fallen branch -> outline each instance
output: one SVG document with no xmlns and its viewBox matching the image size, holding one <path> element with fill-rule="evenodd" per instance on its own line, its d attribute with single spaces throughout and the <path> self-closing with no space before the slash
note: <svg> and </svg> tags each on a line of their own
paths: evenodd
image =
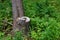
<svg viewBox="0 0 60 40">
<path fill-rule="evenodd" d="M 1 21 L 6 24 L 8 24 L 12 26 L 13 24 L 9 22 L 8 22 L 5 20 Z"/>
</svg>

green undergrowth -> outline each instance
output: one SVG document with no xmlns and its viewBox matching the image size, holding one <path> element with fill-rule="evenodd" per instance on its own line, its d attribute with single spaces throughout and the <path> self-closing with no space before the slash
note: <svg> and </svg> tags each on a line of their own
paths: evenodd
<svg viewBox="0 0 60 40">
<path fill-rule="evenodd" d="M 24 15 L 29 17 L 31 19 L 30 24 L 30 25 L 29 28 L 30 26 L 29 32 L 29 36 L 32 36 L 30 37 L 34 39 L 32 40 L 60 40 L 60 0 L 23 0 L 24 14 Z M 12 10 L 11 1 L 10 0 L 6 0 L 2 2 L 0 2 L 0 35 L 3 35 L 1 36 L 0 37 L 1 38 L 4 38 L 4 35 L 5 31 L 9 31 L 7 32 L 9 33 L 12 26 L 8 24 L 6 24 L 3 22 L 1 21 L 5 20 L 10 23 L 12 23 Z M 16 39 L 13 40 L 22 40 L 23 40 L 22 36 L 21 35 L 19 36 L 15 36 Z M 12 37 L 8 35 L 6 39 L 7 40 L 12 40 L 11 38 Z M 18 35 L 20 34 L 19 32 Z M 5 28 L 4 29 L 4 27 L 5 27 Z M 7 39 L 8 38 L 10 39 Z M 20 38 L 22 39 L 19 39 Z M 1 40 L 2 40 L 3 39 L 1 39 Z"/>
</svg>

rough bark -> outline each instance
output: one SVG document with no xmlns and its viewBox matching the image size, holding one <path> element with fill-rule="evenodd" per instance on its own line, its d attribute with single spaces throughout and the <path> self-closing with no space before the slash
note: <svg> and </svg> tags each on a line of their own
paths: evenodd
<svg viewBox="0 0 60 40">
<path fill-rule="evenodd" d="M 28 32 L 28 28 L 30 20 L 28 17 L 24 17 L 24 13 L 23 9 L 22 0 L 12 0 L 12 6 L 13 18 L 13 31 L 17 31 L 15 30 L 19 31 L 23 31 L 21 30 L 25 31 L 23 32 L 26 36 Z M 28 18 L 28 19 L 27 20 L 27 18 Z M 24 19 L 24 20 L 23 21 L 23 19 Z M 28 22 L 28 20 L 29 20 L 29 21 Z M 23 30 L 23 28 L 24 28 L 24 29 Z"/>
</svg>

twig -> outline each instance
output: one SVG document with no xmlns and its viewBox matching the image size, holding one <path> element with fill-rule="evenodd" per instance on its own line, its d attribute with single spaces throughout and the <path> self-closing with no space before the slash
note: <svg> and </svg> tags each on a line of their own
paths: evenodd
<svg viewBox="0 0 60 40">
<path fill-rule="evenodd" d="M 8 24 L 12 26 L 13 24 L 4 20 L 1 22 Z"/>
</svg>

